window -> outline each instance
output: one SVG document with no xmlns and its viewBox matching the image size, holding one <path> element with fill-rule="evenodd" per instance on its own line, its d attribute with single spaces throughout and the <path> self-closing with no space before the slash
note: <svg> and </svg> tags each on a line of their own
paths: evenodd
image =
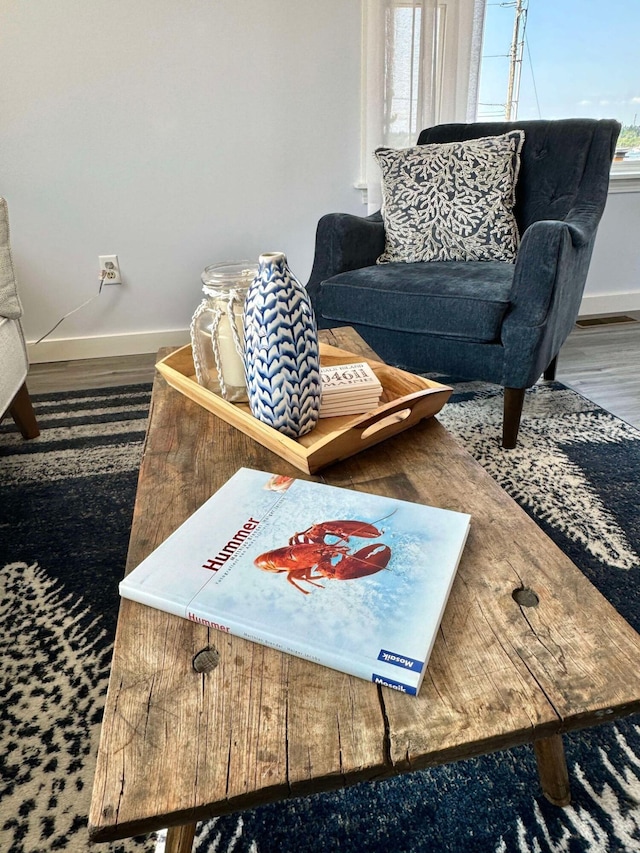
<svg viewBox="0 0 640 853">
<path fill-rule="evenodd" d="M 473 120 L 475 116 L 485 0 L 363 0 L 363 109 L 362 186 L 369 188 L 369 207 L 374 210 L 380 203 L 380 172 L 372 157 L 374 149 L 380 146 L 404 147 L 414 144 L 421 129 L 435 123 Z"/>
<path fill-rule="evenodd" d="M 612 173 L 614 178 L 623 177 L 627 186 L 617 188 L 636 191 L 640 178 L 640 53 L 637 49 L 637 35 L 640 30 L 640 0 L 505 0 L 363 0 L 363 63 L 364 87 L 362 161 L 362 186 L 368 187 L 371 211 L 379 204 L 379 172 L 371 153 L 380 145 L 402 147 L 414 144 L 421 129 L 435 123 L 482 120 L 505 120 L 572 117 L 615 118 L 623 125 Z"/>
<path fill-rule="evenodd" d="M 614 165 L 614 172 L 640 171 L 640 54 L 636 46 L 640 27 L 640 4 L 634 0 L 610 0 L 606 3 L 592 0 L 488 0 L 486 7 L 477 115 L 479 120 L 558 118 L 575 116 L 597 118 L 616 118 L 623 126 Z"/>
<path fill-rule="evenodd" d="M 395 147 L 414 145 L 420 131 L 430 123 L 426 116 L 432 115 L 435 122 L 445 111 L 445 98 L 453 96 L 446 78 L 459 58 L 452 56 L 452 49 L 447 46 L 447 12 L 451 18 L 451 10 L 446 2 L 432 3 L 408 3 L 390 4 L 385 11 L 385 122 L 384 131 L 386 143 Z M 469 116 L 468 97 L 464 104 L 464 119 Z M 462 61 L 466 63 L 466 49 Z"/>
</svg>

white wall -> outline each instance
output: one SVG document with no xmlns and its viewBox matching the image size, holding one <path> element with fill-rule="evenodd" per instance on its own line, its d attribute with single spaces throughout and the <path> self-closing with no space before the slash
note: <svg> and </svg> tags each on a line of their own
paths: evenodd
<svg viewBox="0 0 640 853">
<path fill-rule="evenodd" d="M 310 273 L 318 217 L 332 210 L 362 212 L 361 196 L 353 186 L 359 175 L 360 90 L 360 0 L 260 0 L 4 0 L 0 5 L 0 194 L 8 199 L 13 252 L 25 311 L 24 328 L 30 342 L 98 290 L 98 254 L 118 254 L 125 285 L 106 288 L 98 299 L 63 322 L 50 339 L 30 352 L 33 361 L 102 353 L 105 337 L 180 330 L 182 335 L 200 298 L 200 273 L 207 264 L 278 250 L 286 251 L 292 270 L 304 282 Z M 111 341 L 117 351 L 153 350 L 172 335 Z M 84 346 L 77 339 L 94 338 Z"/>
<path fill-rule="evenodd" d="M 98 289 L 98 254 L 118 254 L 125 285 L 105 288 L 99 298 L 67 319 L 44 343 L 30 349 L 32 361 L 156 350 L 160 345 L 185 342 L 187 325 L 200 297 L 200 273 L 207 264 L 280 249 L 287 253 L 292 269 L 304 283 L 310 273 L 317 219 L 332 210 L 365 213 L 360 194 L 353 186 L 359 175 L 360 129 L 360 0 L 19 0 L 2 0 L 0 7 L 0 194 L 8 199 L 14 257 L 25 310 L 24 325 L 28 341 L 35 341 L 65 314 L 90 298 Z M 622 310 L 617 295 L 629 293 L 640 311 L 639 244 L 640 193 L 612 195 L 598 237 L 584 305 L 596 295 L 586 313 L 603 312 L 601 296 L 612 311 Z"/>
<path fill-rule="evenodd" d="M 625 183 L 629 186 L 638 184 L 637 179 L 632 182 L 613 181 L 603 216 L 599 227 L 581 308 L 581 315 L 620 313 L 640 310 L 640 191 L 628 192 L 624 190 Z"/>
</svg>

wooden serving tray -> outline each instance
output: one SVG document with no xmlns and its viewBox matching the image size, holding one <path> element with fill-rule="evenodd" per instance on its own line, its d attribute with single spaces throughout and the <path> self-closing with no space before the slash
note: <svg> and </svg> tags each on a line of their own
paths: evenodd
<svg viewBox="0 0 640 853">
<path fill-rule="evenodd" d="M 380 407 L 368 413 L 321 419 L 312 431 L 297 439 L 290 438 L 258 420 L 251 413 L 248 403 L 231 403 L 197 383 L 190 345 L 184 346 L 159 361 L 155 366 L 170 385 L 209 411 L 246 434 L 306 473 L 313 473 L 334 462 L 346 458 L 411 427 L 424 418 L 432 417 L 444 406 L 452 392 L 453 388 L 321 342 L 320 347 L 320 364 L 330 366 L 367 360 L 383 387 Z"/>
</svg>

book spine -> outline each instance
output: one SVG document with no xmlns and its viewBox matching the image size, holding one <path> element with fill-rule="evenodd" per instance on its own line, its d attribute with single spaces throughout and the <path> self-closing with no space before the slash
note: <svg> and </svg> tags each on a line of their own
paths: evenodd
<svg viewBox="0 0 640 853">
<path fill-rule="evenodd" d="M 181 617 L 186 619 L 186 614 L 185 607 L 177 603 L 170 600 L 154 594 L 133 585 L 129 586 L 126 578 L 119 584 L 119 592 L 120 596 L 131 600 Z"/>
<path fill-rule="evenodd" d="M 213 629 L 273 648 L 277 650 L 393 689 L 406 694 L 416 695 L 419 688 L 420 679 L 416 676 L 415 684 L 403 677 L 403 669 L 390 666 L 382 661 L 363 660 L 345 657 L 342 653 L 332 653 L 325 649 L 297 646 L 293 646 L 279 638 L 266 632 L 258 632 L 244 625 L 235 622 L 219 621 L 211 613 L 205 614 L 197 608 L 186 607 L 139 588 L 127 586 L 126 579 L 120 583 L 119 591 L 121 596 L 142 604 L 152 607 Z"/>
<path fill-rule="evenodd" d="M 219 623 L 210 613 L 206 616 L 194 608 L 188 608 L 186 616 L 189 620 L 221 631 L 333 669 L 412 695 L 416 695 L 420 682 L 419 673 L 416 673 L 414 683 L 403 677 L 403 670 L 380 661 L 349 658 L 338 652 L 333 653 L 328 650 L 299 645 L 293 645 L 272 634 L 262 631 L 257 632 L 249 627 L 233 622 Z"/>
</svg>

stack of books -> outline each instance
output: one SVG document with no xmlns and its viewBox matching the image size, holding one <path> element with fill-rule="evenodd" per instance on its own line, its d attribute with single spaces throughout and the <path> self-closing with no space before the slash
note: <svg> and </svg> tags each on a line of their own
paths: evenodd
<svg viewBox="0 0 640 853">
<path fill-rule="evenodd" d="M 375 409 L 379 406 L 382 390 L 382 386 L 368 362 L 360 362 L 321 367 L 321 402 L 319 416 L 323 418 L 363 413 Z"/>
</svg>

